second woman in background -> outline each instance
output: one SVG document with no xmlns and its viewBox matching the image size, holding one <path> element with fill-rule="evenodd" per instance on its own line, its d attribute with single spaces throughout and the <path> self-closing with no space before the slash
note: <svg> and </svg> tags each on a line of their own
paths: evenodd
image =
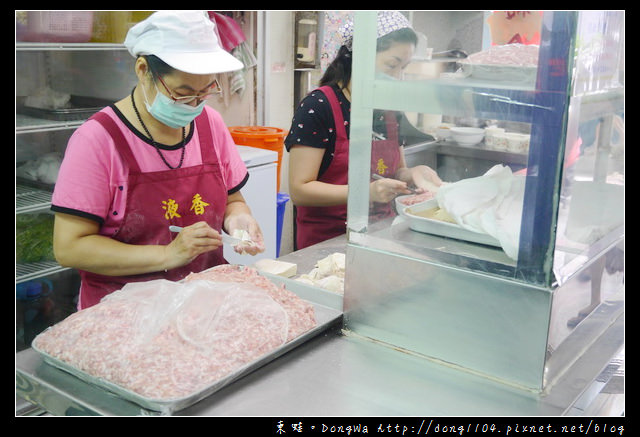
<svg viewBox="0 0 640 437">
<path fill-rule="evenodd" d="M 350 120 L 353 24 L 350 20 L 341 29 L 342 44 L 335 59 L 328 67 L 320 81 L 320 87 L 312 92 L 303 99 L 295 112 L 285 145 L 290 154 L 289 169 L 289 186 L 292 201 L 295 207 L 295 249 L 301 249 L 325 240 L 345 233 L 348 190 L 349 128 Z M 370 201 L 372 205 L 372 214 L 379 218 L 391 215 L 392 210 L 389 202 L 399 194 L 409 194 L 408 185 L 413 183 L 420 191 L 443 183 L 432 169 L 423 165 L 407 168 L 398 130 L 400 114 L 390 111 L 374 111 L 371 163 L 371 174 L 381 176 L 370 183 Z M 397 78 L 411 60 L 417 41 L 416 35 L 405 16 L 396 11 L 379 11 L 377 21 L 376 74 Z"/>
</svg>

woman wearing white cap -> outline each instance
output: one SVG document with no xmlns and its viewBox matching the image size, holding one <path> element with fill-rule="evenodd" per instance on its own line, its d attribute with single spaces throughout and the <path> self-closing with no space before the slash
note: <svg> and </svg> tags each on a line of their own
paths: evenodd
<svg viewBox="0 0 640 437">
<path fill-rule="evenodd" d="M 54 251 L 59 264 L 79 269 L 82 280 L 78 305 L 80 309 L 95 305 L 103 297 L 129 282 L 159 279 L 179 280 L 191 272 L 196 272 L 225 262 L 222 252 L 221 231 L 243 230 L 249 233 L 252 242 L 235 248 L 255 255 L 264 250 L 263 238 L 259 227 L 239 191 L 248 179 L 248 172 L 220 115 L 204 103 L 216 90 L 215 74 L 242 68 L 242 63 L 221 48 L 215 33 L 213 23 L 203 11 L 159 11 L 131 28 L 124 44 L 136 59 L 134 68 L 138 81 L 130 95 L 99 112 L 77 129 L 69 140 L 52 199 L 52 210 L 56 212 L 54 235 Z M 170 232 L 169 225 L 182 226 L 180 233 Z"/>
<path fill-rule="evenodd" d="M 349 20 L 340 30 L 343 44 L 334 60 L 329 66 L 320 81 L 321 87 L 312 92 L 302 100 L 294 115 L 290 131 L 285 141 L 285 146 L 290 153 L 289 168 L 289 182 L 292 200 L 296 208 L 296 248 L 300 249 L 319 242 L 345 233 L 346 229 L 349 132 L 351 93 L 351 80 L 353 23 Z M 409 194 L 408 184 L 413 184 L 421 191 L 443 183 L 436 173 L 425 165 L 407 168 L 399 138 L 397 114 L 389 111 L 374 111 L 373 130 L 379 137 L 372 142 L 371 175 L 383 176 L 370 182 L 370 199 L 372 203 L 372 214 L 379 219 L 393 214 L 389 202 L 399 194 Z M 376 73 L 397 78 L 410 61 L 417 43 L 417 37 L 406 17 L 397 11 L 382 11 L 378 13 L 377 26 Z"/>
</svg>

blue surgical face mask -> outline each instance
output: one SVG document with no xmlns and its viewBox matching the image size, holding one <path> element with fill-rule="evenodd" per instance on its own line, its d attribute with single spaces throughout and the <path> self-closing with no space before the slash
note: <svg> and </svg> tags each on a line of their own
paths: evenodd
<svg viewBox="0 0 640 437">
<path fill-rule="evenodd" d="M 394 76 L 378 71 L 376 71 L 375 74 L 375 78 L 380 80 L 394 80 L 394 81 L 398 80 L 398 78 Z"/>
<path fill-rule="evenodd" d="M 144 95 L 146 108 L 151 115 L 159 121 L 170 127 L 175 128 L 185 127 L 201 113 L 205 104 L 204 100 L 198 106 L 193 106 L 182 103 L 177 103 L 159 91 L 154 82 L 156 89 L 156 96 L 150 106 L 143 86 L 142 89 Z"/>
</svg>

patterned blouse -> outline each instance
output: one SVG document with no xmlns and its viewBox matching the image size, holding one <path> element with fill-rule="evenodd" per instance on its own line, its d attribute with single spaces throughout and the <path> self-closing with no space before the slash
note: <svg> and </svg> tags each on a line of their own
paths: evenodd
<svg viewBox="0 0 640 437">
<path fill-rule="evenodd" d="M 302 99 L 294 114 L 289 132 L 285 139 L 284 144 L 288 152 L 296 145 L 301 145 L 326 149 L 319 171 L 318 177 L 324 173 L 330 164 L 335 147 L 336 134 L 334 121 L 330 103 L 322 91 L 314 90 Z M 401 126 L 400 143 L 403 146 L 408 139 L 412 144 L 417 138 L 425 136 L 408 123 L 403 113 L 396 113 L 398 120 Z M 335 92 L 342 109 L 347 137 L 350 138 L 350 114 L 351 104 L 337 86 L 332 86 Z M 374 117 L 372 123 L 373 131 L 386 137 L 386 129 L 383 110 L 374 110 Z"/>
<path fill-rule="evenodd" d="M 288 152 L 294 145 L 300 145 L 326 149 L 319 171 L 319 176 L 324 173 L 330 164 L 335 147 L 336 136 L 333 116 L 330 103 L 322 91 L 314 90 L 303 98 L 295 112 L 292 121 L 290 130 L 285 140 L 284 144 Z M 350 103 L 337 86 L 333 86 L 343 113 L 347 137 L 349 137 Z"/>
</svg>

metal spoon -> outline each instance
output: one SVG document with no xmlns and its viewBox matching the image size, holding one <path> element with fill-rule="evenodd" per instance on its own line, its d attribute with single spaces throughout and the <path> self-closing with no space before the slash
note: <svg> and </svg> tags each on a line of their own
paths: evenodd
<svg viewBox="0 0 640 437">
<path fill-rule="evenodd" d="M 376 180 L 384 179 L 386 178 L 382 176 L 374 173 L 372 176 L 373 179 L 378 179 Z M 413 194 L 419 194 L 416 189 L 408 187 L 406 188 Z"/>
<path fill-rule="evenodd" d="M 232 246 L 235 246 L 244 241 L 239 238 L 233 237 L 223 232 L 221 234 L 223 243 L 228 244 Z M 180 232 L 183 228 L 179 226 L 171 225 L 169 227 L 169 231 L 172 232 Z M 250 240 L 245 240 L 245 241 L 249 241 Z"/>
</svg>

